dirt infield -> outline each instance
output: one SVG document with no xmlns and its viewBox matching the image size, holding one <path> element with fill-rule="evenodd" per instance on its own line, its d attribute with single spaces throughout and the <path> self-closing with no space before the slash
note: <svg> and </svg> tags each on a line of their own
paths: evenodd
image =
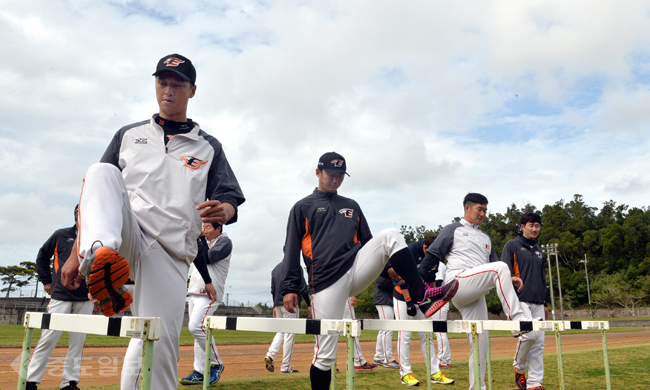
<svg viewBox="0 0 650 390">
<path fill-rule="evenodd" d="M 125 348 L 86 347 L 83 354 L 80 385 L 88 386 L 118 384 Z M 263 359 L 269 345 L 219 345 L 218 349 L 226 367 L 222 377 L 272 375 L 265 370 Z M 20 353 L 20 348 L 0 348 L 0 390 L 16 389 L 18 364 Z M 596 333 L 567 335 L 562 335 L 562 351 L 579 349 L 602 348 L 601 333 Z M 40 387 L 45 388 L 60 386 L 63 361 L 68 348 L 56 348 Z M 607 334 L 608 347 L 630 344 L 650 344 L 650 330 Z M 308 372 L 313 354 L 313 343 L 301 343 L 295 345 L 292 367 L 302 372 Z M 508 337 L 492 337 L 491 342 L 491 352 L 493 357 L 513 355 L 516 339 Z M 468 360 L 469 350 L 466 339 L 462 338 L 450 339 L 450 348 L 452 352 L 452 361 Z M 183 377 L 191 372 L 193 361 L 193 346 L 182 346 L 179 364 L 179 372 Z M 411 348 L 411 363 L 420 363 L 424 360 L 416 339 Z M 375 342 L 361 342 L 363 352 L 367 360 L 372 361 L 375 348 Z M 547 335 L 545 351 L 555 353 L 555 339 Z M 338 352 L 340 357 L 345 356 L 346 343 L 339 343 Z M 345 364 L 343 358 L 339 358 L 336 365 L 343 370 Z M 396 352 L 396 336 L 394 336 L 393 348 Z M 279 362 L 276 366 L 276 372 L 279 372 Z M 280 362 L 281 354 L 275 359 Z"/>
</svg>

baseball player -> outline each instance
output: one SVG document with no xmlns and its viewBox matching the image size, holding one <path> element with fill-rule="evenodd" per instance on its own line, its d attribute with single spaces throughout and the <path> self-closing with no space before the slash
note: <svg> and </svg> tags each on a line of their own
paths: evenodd
<svg viewBox="0 0 650 390">
<path fill-rule="evenodd" d="M 194 260 L 205 261 L 205 247 L 197 244 L 202 222 L 232 223 L 237 220 L 237 209 L 245 200 L 219 141 L 202 130 L 198 124 L 187 117 L 188 100 L 196 95 L 196 70 L 189 59 L 176 53 L 160 58 L 155 71 L 155 88 L 159 111 L 150 119 L 124 127 L 116 133 L 100 162 L 91 166 L 85 176 L 80 203 L 80 234 L 77 240 L 76 256 L 70 256 L 62 277 L 64 285 L 74 288 L 86 277 L 92 296 L 101 301 L 103 314 L 117 313 L 133 302 L 132 313 L 137 317 L 161 317 L 160 339 L 156 342 L 153 363 L 152 388 L 164 390 L 176 389 L 178 385 L 179 338 L 184 312 L 189 265 Z M 138 388 L 143 342 L 132 338 L 126 353 L 122 371 L 121 390 Z M 133 298 L 122 284 L 130 277 L 135 282 Z"/>
<path fill-rule="evenodd" d="M 393 293 L 395 313 L 395 318 L 399 320 L 425 320 L 424 315 L 416 309 L 410 295 L 410 287 L 401 279 L 397 279 L 397 285 Z M 401 383 L 410 386 L 418 386 L 420 382 L 412 371 L 410 361 L 410 354 L 411 336 L 412 332 L 408 331 L 400 331 L 398 334 L 398 348 Z M 431 378 L 431 382 L 437 384 L 449 385 L 454 383 L 454 380 L 447 377 L 440 369 L 433 342 L 433 340 L 430 340 L 429 347 L 430 354 Z M 409 244 L 408 248 L 416 264 L 420 264 L 428 247 L 434 241 L 435 237 L 433 236 Z M 427 334 L 424 332 L 419 332 L 419 340 L 423 355 L 426 356 L 427 340 Z"/>
<path fill-rule="evenodd" d="M 206 331 L 202 324 L 205 317 L 213 315 L 218 307 L 218 299 L 223 299 L 226 279 L 228 274 L 233 244 L 226 233 L 222 233 L 223 228 L 219 223 L 203 223 L 203 234 L 207 242 L 208 248 L 206 260 L 210 283 L 205 282 L 198 267 L 194 269 L 191 275 L 187 294 L 189 298 L 188 309 L 189 320 L 188 327 L 194 338 L 194 364 L 193 371 L 186 377 L 180 379 L 180 383 L 184 385 L 202 384 L 204 379 L 205 350 L 206 346 Z M 211 342 L 212 351 L 211 356 L 210 385 L 218 382 L 224 369 L 224 365 L 219 356 L 214 338 Z"/>
<path fill-rule="evenodd" d="M 48 313 L 81 314 L 92 314 L 93 304 L 89 299 L 87 286 L 84 282 L 75 290 L 70 290 L 64 287 L 61 282 L 61 274 L 62 268 L 69 256 L 77 236 L 78 230 L 78 205 L 74 208 L 75 225 L 71 227 L 57 230 L 44 244 L 40 249 L 36 261 L 39 280 L 43 285 L 45 290 L 51 297 L 48 307 Z M 40 339 L 35 349 L 28 367 L 26 390 L 36 390 L 43 377 L 50 357 L 59 339 L 63 332 L 46 329 L 42 331 Z M 61 390 L 78 390 L 77 384 L 80 379 L 80 365 L 86 334 L 69 332 L 69 346 L 63 369 L 62 381 L 60 386 Z M 53 257 L 54 281 L 50 263 Z"/>
<path fill-rule="evenodd" d="M 437 355 L 440 368 L 446 368 L 451 367 L 451 356 L 447 332 L 435 332 L 437 347 Z M 446 266 L 444 263 L 440 262 L 438 266 L 438 272 L 436 272 L 436 286 L 440 286 L 444 283 L 446 271 Z M 449 310 L 449 303 L 446 303 L 439 311 L 434 314 L 431 318 L 437 321 L 446 321 Z"/>
<path fill-rule="evenodd" d="M 463 198 L 464 216 L 461 220 L 444 227 L 432 245 L 428 247 L 420 268 L 420 272 L 424 280 L 431 278 L 438 269 L 438 264 L 445 258 L 447 263 L 446 281 L 455 280 L 459 282 L 458 292 L 451 301 L 459 310 L 463 320 L 488 320 L 488 313 L 484 296 L 495 287 L 507 319 L 521 321 L 532 321 L 525 316 L 513 286 L 521 287 L 521 279 L 512 277 L 506 263 L 499 262 L 489 236 L 478 228 L 486 216 L 488 201 L 486 197 L 477 193 L 469 193 Z M 481 389 L 485 389 L 484 377 L 489 333 L 484 331 L 479 337 Z M 474 380 L 472 338 L 468 335 L 470 345 L 469 372 L 470 390 L 476 390 Z"/>
<path fill-rule="evenodd" d="M 368 363 L 363 355 L 360 343 L 358 337 L 354 337 L 355 347 L 354 352 L 354 361 L 355 371 L 358 372 L 371 371 L 378 367 L 373 363 Z M 354 307 L 357 303 L 357 300 L 355 296 L 351 296 L 346 300 L 344 314 L 344 319 L 356 320 L 356 317 Z"/>
<path fill-rule="evenodd" d="M 533 318 L 542 317 L 549 320 L 549 313 L 546 306 L 547 289 L 544 268 L 544 260 L 543 253 L 536 240 L 541 230 L 541 217 L 534 213 L 526 213 L 520 217 L 520 225 L 523 235 L 507 242 L 502 252 L 501 260 L 507 264 L 512 274 L 523 281 L 523 286 L 517 293 L 525 316 Z M 515 382 L 518 388 L 523 390 L 528 389 L 543 390 L 542 384 L 544 372 L 543 361 L 544 339 L 544 331 L 535 331 L 521 335 L 518 341 L 513 366 L 515 377 Z M 525 373 L 528 366 L 528 380 L 526 380 Z"/>
<path fill-rule="evenodd" d="M 394 320 L 393 301 L 392 296 L 394 287 L 391 279 L 380 276 L 375 280 L 375 288 L 373 296 L 375 306 L 378 312 L 380 320 Z M 373 361 L 374 364 L 389 368 L 399 368 L 399 364 L 395 360 L 392 353 L 392 331 L 379 331 L 377 336 L 376 351 Z"/>
<path fill-rule="evenodd" d="M 335 151 L 321 155 L 315 172 L 318 179 L 318 186 L 312 194 L 297 202 L 291 210 L 288 222 L 285 246 L 284 266 L 286 271 L 282 291 L 285 309 L 292 312 L 297 304 L 301 273 L 300 256 L 301 251 L 307 269 L 312 295 L 313 315 L 315 319 L 343 319 L 346 299 L 361 292 L 384 271 L 386 264 L 390 260 L 393 269 L 407 281 L 413 290 L 412 295 L 422 311 L 430 315 L 444 304 L 444 299 L 452 297 L 459 285 L 453 282 L 440 288 L 427 289 L 419 276 L 414 262 L 401 235 L 394 229 L 384 230 L 373 238 L 364 215 L 356 201 L 339 195 L 337 191 L 347 174 L 345 159 Z M 317 335 L 315 352 L 310 371 L 311 389 L 329 389 L 331 379 L 330 370 L 335 363 L 338 337 Z"/>
<path fill-rule="evenodd" d="M 274 372 L 274 360 L 282 345 L 283 348 L 283 356 L 281 368 L 281 373 L 296 373 L 299 371 L 291 368 L 291 363 L 295 334 L 289 333 L 277 332 L 268 350 L 264 359 L 266 369 L 270 372 Z M 284 307 L 283 297 L 281 293 L 281 285 L 284 278 L 284 267 L 282 261 L 272 270 L 271 287 L 271 293 L 273 297 L 274 308 L 273 313 L 273 318 L 298 318 L 300 301 L 298 303 L 295 312 L 289 312 Z M 309 314 L 311 317 L 311 302 L 305 280 L 303 275 L 301 275 L 301 281 L 300 294 L 306 302 L 309 309 Z"/>
</svg>

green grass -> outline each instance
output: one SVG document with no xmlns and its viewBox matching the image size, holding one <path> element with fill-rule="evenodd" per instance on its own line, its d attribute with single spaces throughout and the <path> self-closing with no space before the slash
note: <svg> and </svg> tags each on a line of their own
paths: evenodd
<svg viewBox="0 0 650 390">
<path fill-rule="evenodd" d="M 650 344 L 622 346 L 609 348 L 610 367 L 613 389 L 638 390 L 646 390 L 650 388 Z M 605 374 L 602 350 L 595 348 L 564 352 L 563 357 L 566 389 L 605 389 Z M 282 389 L 291 390 L 306 389 L 310 387 L 308 372 L 289 375 L 277 374 L 272 375 L 231 378 L 224 378 L 217 385 L 209 387 L 213 389 L 241 390 L 248 389 L 273 390 Z M 373 390 L 392 388 L 396 389 L 405 388 L 400 383 L 398 370 L 379 368 L 373 372 L 358 374 L 355 378 L 356 389 Z M 512 357 L 500 357 L 492 359 L 493 389 L 510 389 L 514 387 L 512 368 Z M 548 390 L 560 390 L 556 354 L 548 353 L 544 355 L 545 371 L 544 387 Z M 452 367 L 444 370 L 447 376 L 456 380 L 453 389 L 468 389 L 468 361 L 455 360 Z M 421 381 L 425 378 L 425 365 L 420 363 L 413 365 L 413 371 Z M 337 376 L 337 389 L 346 389 L 345 372 L 343 369 Z M 85 390 L 117 390 L 119 385 L 112 386 L 84 387 Z M 200 386 L 179 386 L 179 389 L 192 390 L 200 389 Z M 433 385 L 433 388 L 441 389 L 440 385 Z M 424 382 L 420 386 L 427 386 Z"/>
</svg>

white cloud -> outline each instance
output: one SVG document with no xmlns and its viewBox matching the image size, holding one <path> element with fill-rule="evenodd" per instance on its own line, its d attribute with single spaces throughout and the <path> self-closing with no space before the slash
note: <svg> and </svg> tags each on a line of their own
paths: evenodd
<svg viewBox="0 0 650 390">
<path fill-rule="evenodd" d="M 647 116 L 650 24 L 647 2 L 520 2 L 516 1 L 454 2 L 333 1 L 269 3 L 255 2 L 123 1 L 4 2 L 0 15 L 0 86 L 4 93 L 0 97 L 0 164 L 0 224 L 3 232 L 1 265 L 34 259 L 38 248 L 55 229 L 71 225 L 71 209 L 76 204 L 85 169 L 99 159 L 113 134 L 122 126 L 147 118 L 157 110 L 151 74 L 159 57 L 176 51 L 192 59 L 198 70 L 197 93 L 187 114 L 220 140 L 247 196 L 238 223 L 227 228 L 236 246 L 227 285 L 233 300 L 268 301 L 269 273 L 281 256 L 289 207 L 316 187 L 315 166 L 320 154 L 335 149 L 348 158 L 350 174 L 340 191 L 360 202 L 374 232 L 387 227 L 446 224 L 461 212 L 461 199 L 469 190 L 487 194 L 492 212 L 503 212 L 511 203 L 543 206 L 581 193 L 589 205 L 598 206 L 609 199 L 639 207 L 647 205 L 645 194 L 650 177 L 641 167 L 648 166 Z"/>
</svg>

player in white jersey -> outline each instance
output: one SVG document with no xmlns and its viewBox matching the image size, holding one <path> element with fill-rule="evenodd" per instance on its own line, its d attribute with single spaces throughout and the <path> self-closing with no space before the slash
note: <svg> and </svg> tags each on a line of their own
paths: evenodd
<svg viewBox="0 0 650 390">
<path fill-rule="evenodd" d="M 196 70 L 189 59 L 175 53 L 159 59 L 155 73 L 155 93 L 159 111 L 147 120 L 123 127 L 116 133 L 100 161 L 89 168 L 84 179 L 80 201 L 80 232 L 76 242 L 76 256 L 71 256 L 64 266 L 62 281 L 67 288 L 77 288 L 82 278 L 86 278 L 91 295 L 100 301 L 104 315 L 115 314 L 131 305 L 133 316 L 161 318 L 160 338 L 154 346 L 152 388 L 159 390 L 172 390 L 178 387 L 178 360 L 180 356 L 179 340 L 186 300 L 188 270 L 192 261 L 205 261 L 197 242 L 202 229 L 201 222 L 234 223 L 237 219 L 237 209 L 245 200 L 220 142 L 202 130 L 198 124 L 187 117 L 188 102 L 196 93 Z M 124 359 L 120 390 L 138 389 L 143 347 L 143 340 L 131 339 Z M 133 297 L 123 286 L 129 276 L 134 282 Z"/>
<path fill-rule="evenodd" d="M 434 277 L 440 262 L 445 258 L 447 263 L 446 281 L 458 280 L 459 286 L 458 291 L 452 301 L 459 310 L 464 320 L 488 320 L 488 314 L 485 296 L 491 289 L 496 288 L 503 310 L 509 320 L 530 321 L 523 312 L 513 284 L 519 288 L 523 285 L 520 278 L 512 277 L 506 264 L 499 261 L 488 234 L 478 229 L 486 216 L 488 199 L 479 193 L 470 193 L 464 197 L 463 205 L 465 213 L 462 219 L 443 228 L 434 242 L 428 249 L 420 267 L 420 272 L 424 280 Z M 489 332 L 484 332 L 479 337 L 481 390 L 486 388 L 484 380 L 487 357 L 487 348 Z M 470 390 L 475 390 L 472 338 L 468 335 L 470 346 L 469 373 Z"/>
<path fill-rule="evenodd" d="M 523 288 L 517 292 L 523 310 L 528 317 L 543 317 L 548 321 L 549 313 L 546 307 L 547 293 L 543 252 L 535 240 L 541 232 L 541 217 L 534 213 L 526 213 L 520 218 L 521 236 L 507 242 L 503 249 L 501 260 L 507 264 L 513 275 L 521 278 L 523 282 Z M 533 331 L 520 336 L 517 344 L 513 367 L 517 387 L 522 390 L 544 390 L 542 384 L 544 373 L 543 359 L 544 341 L 544 331 Z M 528 381 L 525 375 L 526 369 L 528 367 Z"/>
<path fill-rule="evenodd" d="M 225 283 L 229 269 L 232 250 L 232 242 L 226 233 L 222 233 L 223 227 L 217 223 L 204 223 L 203 228 L 203 233 L 208 245 L 207 267 L 212 283 L 205 283 L 199 269 L 195 268 L 191 275 L 188 290 L 189 301 L 188 308 L 189 321 L 188 328 L 194 339 L 194 360 L 193 371 L 186 377 L 182 378 L 178 381 L 184 385 L 202 384 L 204 380 L 204 373 L 206 338 L 207 332 L 203 325 L 204 317 L 213 315 L 224 295 Z M 214 337 L 211 342 L 210 385 L 218 382 L 225 366 L 219 356 Z M 209 290 L 211 284 L 213 291 Z"/>
</svg>

